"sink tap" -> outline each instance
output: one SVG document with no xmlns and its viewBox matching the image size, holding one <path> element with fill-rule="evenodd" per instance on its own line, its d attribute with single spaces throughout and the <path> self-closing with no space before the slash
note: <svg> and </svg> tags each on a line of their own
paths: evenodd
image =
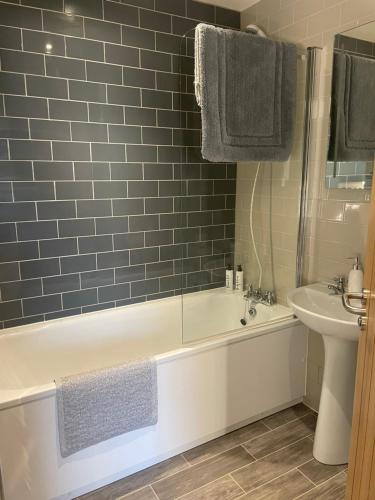
<svg viewBox="0 0 375 500">
<path fill-rule="evenodd" d="M 329 293 L 332 295 L 343 295 L 345 292 L 345 277 L 343 276 L 338 276 L 340 277 L 336 277 L 333 279 L 334 283 L 328 284 Z"/>
</svg>

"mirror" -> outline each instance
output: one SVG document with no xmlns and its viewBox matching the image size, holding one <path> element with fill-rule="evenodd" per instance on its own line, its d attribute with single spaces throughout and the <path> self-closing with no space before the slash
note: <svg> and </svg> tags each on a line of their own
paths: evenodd
<svg viewBox="0 0 375 500">
<path fill-rule="evenodd" d="M 326 188 L 365 189 L 371 189 L 375 147 L 375 20 L 346 31 L 335 36 L 332 78 L 330 128 L 330 135 L 326 171 Z"/>
</svg>

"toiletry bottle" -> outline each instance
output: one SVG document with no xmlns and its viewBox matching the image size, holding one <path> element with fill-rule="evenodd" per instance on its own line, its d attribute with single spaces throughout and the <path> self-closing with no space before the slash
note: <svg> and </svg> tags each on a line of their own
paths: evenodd
<svg viewBox="0 0 375 500">
<path fill-rule="evenodd" d="M 243 273 L 242 266 L 240 265 L 238 265 L 235 277 L 235 287 L 236 291 L 243 291 Z"/>
<path fill-rule="evenodd" d="M 226 274 L 226 289 L 229 290 L 233 290 L 233 270 L 231 264 L 229 264 L 227 265 Z"/>
<path fill-rule="evenodd" d="M 362 292 L 363 286 L 363 272 L 360 265 L 358 255 L 354 260 L 353 269 L 349 272 L 348 281 L 348 292 Z M 355 299 L 351 301 L 354 306 L 361 307 L 361 300 Z"/>
</svg>

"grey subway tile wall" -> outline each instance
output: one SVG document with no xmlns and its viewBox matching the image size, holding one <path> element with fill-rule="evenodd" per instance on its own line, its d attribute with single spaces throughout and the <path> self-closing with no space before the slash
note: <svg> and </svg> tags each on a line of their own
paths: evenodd
<svg viewBox="0 0 375 500">
<path fill-rule="evenodd" d="M 225 263 L 233 261 L 234 215 L 236 164 L 207 164 L 200 155 L 200 115 L 193 93 L 193 31 L 184 39 L 183 34 L 201 21 L 238 29 L 241 21 L 237 12 L 202 4 L 192 0 L 15 0 L 0 2 L 0 282 L 1 289 L 0 327 L 4 328 L 161 298 L 224 285 Z"/>
</svg>

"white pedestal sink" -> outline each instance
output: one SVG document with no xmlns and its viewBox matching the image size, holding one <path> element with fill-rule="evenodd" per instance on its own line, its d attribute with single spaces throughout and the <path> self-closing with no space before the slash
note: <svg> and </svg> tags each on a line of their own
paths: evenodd
<svg viewBox="0 0 375 500">
<path fill-rule="evenodd" d="M 317 425 L 314 442 L 313 455 L 321 463 L 333 465 L 347 463 L 349 452 L 356 366 L 358 340 L 360 332 L 357 322 L 357 316 L 349 313 L 343 308 L 341 295 L 329 295 L 327 285 L 318 283 L 293 290 L 288 295 L 288 303 L 294 313 L 306 326 L 322 335 L 325 349 L 325 362 L 322 388 Z"/>
</svg>

